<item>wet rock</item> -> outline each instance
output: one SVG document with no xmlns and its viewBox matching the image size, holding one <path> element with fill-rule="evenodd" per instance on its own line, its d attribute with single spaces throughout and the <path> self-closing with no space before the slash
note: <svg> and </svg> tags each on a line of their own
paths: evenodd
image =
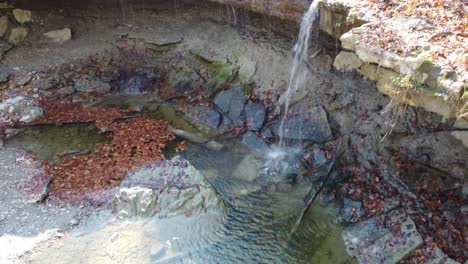
<svg viewBox="0 0 468 264">
<path fill-rule="evenodd" d="M 362 208 L 362 203 L 358 201 L 354 201 L 349 199 L 344 199 L 343 206 L 341 213 L 341 221 L 344 222 L 356 222 L 358 218 L 359 218 L 365 214 L 365 212 Z"/>
<path fill-rule="evenodd" d="M 59 30 L 55 30 L 47 32 L 43 34 L 47 39 L 54 43 L 61 45 L 68 41 L 72 39 L 72 33 L 70 28 L 66 28 Z"/>
<path fill-rule="evenodd" d="M 228 90 L 220 92 L 216 95 L 214 99 L 214 103 L 218 106 L 224 115 L 231 121 L 233 126 L 242 125 L 244 120 L 243 115 L 244 108 L 247 100 L 242 91 L 242 86 L 235 86 Z"/>
<path fill-rule="evenodd" d="M 151 216 L 155 214 L 157 210 L 157 196 L 153 190 L 151 189 L 139 187 L 132 187 L 130 188 L 124 188 L 120 189 L 114 200 L 113 209 L 117 216 L 122 218 L 127 217 L 141 216 L 145 217 Z"/>
<path fill-rule="evenodd" d="M 281 121 L 276 122 L 272 126 L 273 131 L 275 135 L 282 136 L 289 139 L 303 140 L 314 141 L 312 142 L 323 143 L 331 138 L 331 130 L 329 126 L 326 113 L 324 109 L 320 106 L 312 109 L 309 115 L 297 115 L 288 117 L 284 120 L 284 124 L 283 131 L 280 131 Z"/>
<path fill-rule="evenodd" d="M 111 88 L 109 83 L 107 83 L 97 78 L 85 75 L 76 80 L 75 83 L 74 87 L 76 91 L 83 92 L 95 92 L 99 93 L 104 94 L 109 92 Z"/>
<path fill-rule="evenodd" d="M 466 159 L 468 156 L 468 131 L 456 131 L 454 132 L 438 132 L 411 136 L 401 139 L 398 145 L 407 150 L 407 156 L 412 159 L 419 161 L 421 163 L 426 165 L 448 173 L 452 176 L 462 181 L 468 174 L 468 163 Z"/>
<path fill-rule="evenodd" d="M 0 38 L 2 38 L 6 34 L 8 30 L 9 24 L 8 16 L 5 15 L 0 17 Z"/>
<path fill-rule="evenodd" d="M 264 129 L 261 133 L 262 137 L 266 138 L 270 138 L 274 137 L 274 136 L 270 128 L 268 128 Z"/>
<path fill-rule="evenodd" d="M 265 141 L 264 141 L 255 134 L 255 133 L 249 131 L 243 135 L 242 138 L 242 143 L 248 147 L 250 149 L 254 151 L 260 152 L 264 152 L 268 150 L 270 148 L 269 147 Z"/>
<path fill-rule="evenodd" d="M 119 88 L 119 92 L 129 94 L 137 94 L 150 90 L 152 82 L 152 81 L 147 75 L 143 74 L 135 74 L 137 75 L 130 76 L 120 81 Z"/>
<path fill-rule="evenodd" d="M 247 129 L 253 131 L 257 131 L 261 129 L 266 115 L 266 110 L 263 104 L 259 103 L 250 103 L 245 106 L 245 118 L 247 126 Z"/>
<path fill-rule="evenodd" d="M 49 90 L 55 88 L 56 85 L 64 82 L 63 76 L 62 76 L 57 73 L 55 73 L 49 76 L 41 76 L 41 78 L 39 82 L 37 83 L 36 88 L 42 90 Z"/>
<path fill-rule="evenodd" d="M 253 181 L 259 177 L 259 173 L 262 165 L 260 161 L 253 155 L 246 155 L 241 161 L 234 170 L 232 174 L 232 176 L 238 179 L 251 182 L 252 181 Z"/>
<path fill-rule="evenodd" d="M 333 65 L 337 70 L 350 71 L 357 69 L 362 65 L 362 62 L 356 54 L 352 52 L 341 51 L 336 57 Z"/>
<path fill-rule="evenodd" d="M 221 117 L 220 113 L 214 109 L 210 107 L 206 106 L 197 106 L 189 108 L 188 113 L 191 117 L 203 123 L 212 128 L 217 129 L 220 123 Z"/>
<path fill-rule="evenodd" d="M 17 21 L 22 24 L 33 21 L 32 20 L 32 14 L 30 10 L 18 9 L 14 9 L 13 12 L 13 14 L 16 20 Z"/>
<path fill-rule="evenodd" d="M 390 212 L 387 216 L 381 216 L 362 222 L 355 224 L 344 229 L 342 234 L 348 254 L 356 258 L 359 263 L 396 263 L 408 255 L 424 242 L 417 231 L 414 223 L 408 215 L 402 210 L 395 210 Z M 384 225 L 379 225 L 379 222 L 386 224 Z"/>
<path fill-rule="evenodd" d="M 19 121 L 25 123 L 29 123 L 33 121 L 43 115 L 43 109 L 39 107 L 33 107 L 29 109 L 29 110 L 26 114 L 21 117 Z"/>
<path fill-rule="evenodd" d="M 28 36 L 29 30 L 28 28 L 24 27 L 15 27 L 17 28 L 13 28 L 11 32 L 8 40 L 11 44 L 16 45 L 17 45 L 24 41 L 24 39 Z"/>
</svg>

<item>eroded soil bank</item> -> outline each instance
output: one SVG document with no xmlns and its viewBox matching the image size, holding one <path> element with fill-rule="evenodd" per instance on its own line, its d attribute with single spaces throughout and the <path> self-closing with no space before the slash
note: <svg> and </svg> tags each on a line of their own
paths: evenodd
<svg viewBox="0 0 468 264">
<path fill-rule="evenodd" d="M 28 33 L 2 56 L 0 122 L 3 147 L 0 151 L 3 164 L 1 183 L 6 186 L 1 198 L 6 202 L 0 217 L 1 237 L 13 250 L 0 256 L 10 262 L 47 263 L 52 252 L 71 252 L 86 241 L 105 241 L 102 237 L 111 236 L 121 250 L 108 252 L 109 259 L 98 257 L 101 252 L 81 261 L 116 261 L 129 257 L 142 262 L 198 260 L 205 263 L 228 247 L 236 248 L 222 261 L 278 261 L 287 262 L 315 260 L 321 263 L 347 263 L 353 256 L 359 263 L 380 262 L 436 263 L 447 261 L 447 256 L 462 263 L 466 260 L 466 190 L 468 130 L 453 130 L 452 121 L 412 106 L 391 107 L 391 100 L 379 92 L 375 84 L 352 73 L 340 73 L 331 65 L 339 51 L 339 42 L 321 31 L 314 36 L 306 88 L 293 95 L 292 114 L 286 118 L 284 135 L 290 147 L 277 170 L 269 170 L 267 153 L 274 153 L 289 74 L 290 50 L 297 30 L 294 24 L 241 11 L 228 6 L 193 2 L 135 2 L 87 4 L 55 3 L 36 5 L 25 2 L 17 6 L 32 11 L 31 19 L 23 12 L 21 18 L 10 7 L 0 9 L 8 18 L 8 35 L 15 28 L 26 28 Z M 142 236 L 144 227 L 131 230 L 134 215 L 146 219 L 132 226 L 160 225 L 174 231 L 177 223 L 202 229 L 204 221 L 211 221 L 213 228 L 201 240 L 215 243 L 217 250 L 207 246 L 208 255 L 199 255 L 182 250 L 196 245 L 171 241 L 169 231 L 152 230 L 153 238 Z M 100 224 L 97 208 L 102 211 L 106 222 L 108 209 L 112 209 L 116 217 L 130 218 L 130 222 L 115 222 L 109 229 L 87 228 L 88 219 Z M 300 222 L 297 234 L 288 234 L 311 199 L 315 205 Z M 235 238 L 247 243 L 249 250 L 264 249 L 265 255 L 244 254 Z M 86 238 L 80 241 L 71 230 L 77 225 Z M 37 158 L 32 160 L 15 147 L 31 151 Z M 334 212 L 330 218 L 325 218 L 322 206 Z M 292 258 L 284 259 L 271 253 L 277 250 Z M 23 242 L 28 236 L 30 243 L 20 248 L 16 239 Z M 330 219 L 346 228 L 325 225 Z M 152 241 L 154 246 L 148 252 L 142 248 Z M 135 243 L 138 253 L 125 246 Z M 273 227 L 279 230 L 277 235 L 269 234 Z M 42 241 L 50 241 L 41 247 L 34 248 Z M 179 244 L 174 248 L 168 247 L 167 242 Z M 154 224 L 154 217 L 166 219 Z M 317 254 L 307 255 L 307 247 Z M 251 242 L 261 236 L 259 245 Z M 337 243 L 343 247 L 332 251 Z"/>
</svg>

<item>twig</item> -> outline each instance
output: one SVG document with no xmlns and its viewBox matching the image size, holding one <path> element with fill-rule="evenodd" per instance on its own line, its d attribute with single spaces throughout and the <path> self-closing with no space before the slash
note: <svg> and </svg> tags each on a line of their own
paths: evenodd
<svg viewBox="0 0 468 264">
<path fill-rule="evenodd" d="M 325 186 L 331 174 L 336 163 L 336 161 L 341 155 L 341 154 L 333 160 L 330 165 L 327 173 L 324 180 L 319 188 L 309 201 L 308 201 L 306 205 L 303 209 L 300 216 L 289 234 L 289 236 L 293 235 L 297 230 L 306 214 L 314 202 Z"/>
</svg>

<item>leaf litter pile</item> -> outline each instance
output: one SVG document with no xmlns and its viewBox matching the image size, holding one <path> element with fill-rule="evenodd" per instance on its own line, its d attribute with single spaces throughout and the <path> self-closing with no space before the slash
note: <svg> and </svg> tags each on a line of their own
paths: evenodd
<svg viewBox="0 0 468 264">
<path fill-rule="evenodd" d="M 45 161 L 45 172 L 52 180 L 50 187 L 51 195 L 61 203 L 71 203 L 82 202 L 83 196 L 101 190 L 110 189 L 119 185 L 129 171 L 165 158 L 163 152 L 167 143 L 175 139 L 175 135 L 170 131 L 166 130 L 167 122 L 143 117 L 139 117 L 117 121 L 120 118 L 125 117 L 125 111 L 114 108 L 85 108 L 78 104 L 60 101 L 55 101 L 44 107 L 49 109 L 43 117 L 37 120 L 34 124 L 54 124 L 59 125 L 67 123 L 86 122 L 95 122 L 97 127 L 106 130 L 111 142 L 97 144 L 94 151 L 90 154 L 65 158 L 61 163 L 57 164 Z"/>
</svg>

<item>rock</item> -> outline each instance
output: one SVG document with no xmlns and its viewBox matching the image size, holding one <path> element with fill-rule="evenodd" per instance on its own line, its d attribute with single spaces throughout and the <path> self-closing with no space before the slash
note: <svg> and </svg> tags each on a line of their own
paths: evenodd
<svg viewBox="0 0 468 264">
<path fill-rule="evenodd" d="M 360 72 L 371 80 L 376 76 L 377 85 L 380 91 L 397 100 L 415 106 L 419 106 L 428 111 L 437 113 L 447 118 L 455 118 L 458 103 L 466 82 L 466 76 L 462 73 L 450 72 L 430 59 L 434 51 L 432 46 L 422 42 L 421 39 L 427 39 L 438 32 L 436 28 L 431 28 L 426 20 L 422 18 L 399 16 L 389 19 L 365 24 L 348 32 L 341 37 L 342 47 L 354 51 L 363 62 Z M 403 49 L 410 43 L 418 43 L 422 46 L 418 51 L 408 55 L 400 55 L 387 49 L 370 44 L 361 39 L 367 34 L 361 34 L 378 24 L 379 29 L 383 27 L 387 30 L 397 32 L 397 40 Z M 402 79 L 406 79 L 416 84 L 416 89 L 407 93 L 401 93 L 402 89 L 409 90 L 407 82 L 397 82 Z M 410 29 L 428 27 L 432 30 L 419 30 L 414 31 Z"/>
<path fill-rule="evenodd" d="M 207 106 L 197 106 L 189 108 L 188 113 L 191 117 L 195 119 L 212 128 L 217 129 L 220 123 L 221 117 L 220 113 L 212 108 Z"/>
<path fill-rule="evenodd" d="M 153 83 L 151 79 L 145 74 L 135 74 L 137 75 L 130 76 L 127 78 L 122 79 L 119 85 L 119 92 L 127 94 L 139 94 L 146 91 L 148 91 L 153 87 L 151 87 Z"/>
<path fill-rule="evenodd" d="M 124 188 L 120 189 L 114 200 L 113 205 L 113 209 L 117 216 L 122 218 L 125 217 L 130 217 L 139 216 L 148 217 L 154 215 L 157 211 L 157 196 L 153 190 L 151 189 L 139 187 L 133 187 L 129 188 Z"/>
<path fill-rule="evenodd" d="M 1 40 L 0 41 L 0 59 L 2 59 L 3 58 L 5 53 L 9 51 L 12 47 L 13 46 L 9 43 L 5 42 Z"/>
<path fill-rule="evenodd" d="M 228 117 L 231 122 L 233 126 L 243 125 L 243 113 L 244 109 L 247 99 L 244 95 L 242 91 L 242 86 L 235 86 L 228 90 L 223 91 L 217 94 L 214 99 L 214 103 L 218 106 L 224 115 Z"/>
<path fill-rule="evenodd" d="M 250 154 L 250 155 L 245 156 L 233 171 L 232 176 L 238 179 L 251 182 L 258 178 L 260 175 L 259 173 L 262 165 L 261 163 L 254 155 Z"/>
<path fill-rule="evenodd" d="M 397 144 L 407 150 L 406 155 L 410 158 L 418 161 L 426 165 L 448 173 L 459 180 L 464 180 L 468 174 L 468 163 L 466 157 L 468 157 L 468 131 L 463 131 L 447 132 L 443 132 L 429 133 L 416 135 L 403 138 Z"/>
<path fill-rule="evenodd" d="M 25 123 L 29 123 L 33 121 L 39 117 L 43 115 L 43 109 L 38 107 L 32 107 L 28 112 L 27 114 L 22 116 L 19 121 Z"/>
<path fill-rule="evenodd" d="M 460 264 L 460 263 L 455 261 L 447 256 L 440 248 L 436 247 L 435 249 L 434 247 L 434 254 L 430 260 L 425 263 L 426 264 Z"/>
<path fill-rule="evenodd" d="M 3 101 L 3 103 L 0 103 L 0 111 L 4 112 L 15 113 L 18 111 L 22 104 L 25 99 L 25 98 L 21 96 L 17 96 L 17 97 L 6 99 L 8 100 Z"/>
<path fill-rule="evenodd" d="M 7 3 L 9 2 L 0 2 L 0 9 L 8 9 L 13 8 L 13 6 L 9 4 Z"/>
<path fill-rule="evenodd" d="M 208 141 L 210 142 L 206 143 L 206 147 L 211 150 L 218 151 L 219 151 L 224 148 L 224 145 L 215 141 Z"/>
<path fill-rule="evenodd" d="M 170 217 L 184 214 L 187 216 L 212 210 L 218 210 L 222 208 L 222 203 L 211 186 L 205 179 L 205 177 L 186 160 L 178 156 L 170 160 L 164 160 L 142 168 L 130 174 L 121 184 L 122 188 L 138 188 L 135 190 L 140 190 L 141 196 L 136 196 L 135 203 L 143 199 L 144 216 L 157 214 L 161 218 Z M 121 207 L 121 202 L 117 200 L 114 204 L 118 213 L 120 208 L 127 208 L 128 204 L 133 207 L 125 211 L 136 212 L 141 212 L 141 208 L 136 204 L 126 203 Z"/>
<path fill-rule="evenodd" d="M 0 17 L 0 38 L 2 38 L 6 34 L 8 30 L 9 24 L 8 16 L 5 15 Z"/>
<path fill-rule="evenodd" d="M 359 68 L 362 64 L 362 62 L 356 54 L 352 52 L 341 51 L 336 57 L 333 66 L 338 70 L 351 71 Z"/>
<path fill-rule="evenodd" d="M 23 86 L 30 82 L 30 81 L 32 78 L 32 76 L 28 74 L 26 74 L 18 76 L 15 80 L 16 81 L 16 85 L 19 87 Z"/>
<path fill-rule="evenodd" d="M 72 33 L 70 28 L 63 28 L 65 29 L 49 31 L 49 32 L 42 34 L 47 38 L 52 42 L 60 45 L 72 39 Z"/>
<path fill-rule="evenodd" d="M 261 133 L 262 137 L 266 138 L 270 138 L 274 137 L 274 136 L 270 128 L 268 128 L 264 129 Z"/>
<path fill-rule="evenodd" d="M 20 24 L 24 24 L 32 21 L 32 15 L 31 11 L 22 9 L 14 9 L 13 12 L 13 14 L 15 18 Z"/>
<path fill-rule="evenodd" d="M 246 123 L 247 125 L 247 129 L 253 131 L 257 131 L 261 129 L 263 125 L 266 114 L 266 110 L 263 104 L 259 103 L 250 103 L 245 106 L 245 111 L 244 109 Z"/>
<path fill-rule="evenodd" d="M 370 219 L 366 221 L 357 223 L 348 227 L 343 230 L 342 235 L 348 254 L 356 258 L 359 263 L 397 263 L 408 255 L 424 242 L 417 231 L 414 223 L 408 215 L 402 210 L 394 210 L 387 215 Z M 379 221 L 385 223 L 385 225 L 378 225 Z M 385 217 L 385 219 L 380 218 Z"/>
<path fill-rule="evenodd" d="M 9 80 L 10 74 L 6 72 L 1 72 L 0 75 L 0 84 L 7 82 Z"/>
<path fill-rule="evenodd" d="M 255 134 L 252 132 L 249 131 L 243 135 L 242 138 L 242 143 L 245 145 L 250 149 L 254 151 L 260 152 L 264 152 L 268 150 L 270 148 L 269 147 L 266 142 L 265 142 Z"/>
<path fill-rule="evenodd" d="M 111 88 L 109 83 L 104 82 L 101 80 L 97 78 L 86 75 L 85 75 L 76 80 L 75 83 L 74 87 L 76 91 L 83 92 L 96 92 L 102 94 L 108 93 L 109 92 Z"/>
<path fill-rule="evenodd" d="M 204 137 L 204 136 L 180 129 L 177 129 L 171 126 L 168 126 L 168 130 L 172 131 L 175 135 L 179 137 L 189 141 L 193 143 L 199 144 L 206 143 L 210 140 L 209 139 Z"/>
<path fill-rule="evenodd" d="M 365 212 L 362 208 L 362 203 L 359 201 L 355 201 L 348 199 L 344 199 L 343 206 L 341 214 L 341 218 L 342 222 L 346 223 L 347 222 L 355 222 L 361 217 L 365 214 Z"/>
<path fill-rule="evenodd" d="M 315 57 L 314 56 L 311 60 L 310 59 L 312 68 L 320 72 L 329 72 L 333 63 L 333 60 L 331 56 L 327 54 L 321 54 Z"/>
<path fill-rule="evenodd" d="M 57 92 L 59 92 L 57 93 L 64 96 L 71 95 L 75 92 L 75 88 L 72 86 L 61 87 Z"/>
<path fill-rule="evenodd" d="M 9 41 L 11 44 L 16 45 L 17 45 L 24 41 L 24 40 L 27 36 L 29 32 L 29 29 L 25 27 L 15 27 L 17 28 L 13 28 L 10 34 L 8 42 Z"/>
<path fill-rule="evenodd" d="M 462 189 L 462 193 L 465 198 L 467 198 L 468 196 L 468 180 L 465 179 Z"/>
<path fill-rule="evenodd" d="M 280 131 L 281 121 L 276 122 L 272 125 L 272 129 L 275 135 L 282 136 L 288 139 L 303 140 L 314 141 L 312 142 L 323 143 L 331 138 L 331 130 L 329 126 L 326 113 L 324 109 L 320 106 L 312 109 L 309 115 L 305 115 L 301 114 L 293 116 L 287 117 L 284 121 L 283 131 Z"/>
</svg>

